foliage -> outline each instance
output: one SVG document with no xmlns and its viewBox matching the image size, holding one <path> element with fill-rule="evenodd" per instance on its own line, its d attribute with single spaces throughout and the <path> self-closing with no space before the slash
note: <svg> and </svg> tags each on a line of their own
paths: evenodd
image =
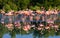
<svg viewBox="0 0 60 38">
<path fill-rule="evenodd" d="M 18 11 L 17 6 L 17 5 L 11 2 L 9 2 L 10 7 L 11 9 L 16 11 L 17 9 Z"/>
<path fill-rule="evenodd" d="M 30 9 L 35 10 L 40 10 L 40 7 L 38 6 L 33 6 L 35 7 L 31 6 Z"/>
<path fill-rule="evenodd" d="M 3 8 L 6 12 L 7 11 L 11 10 L 10 5 L 6 4 L 5 4 Z"/>
<path fill-rule="evenodd" d="M 0 0 L 0 9 L 5 9 L 7 11 L 11 9 L 17 11 L 15 10 L 27 9 L 25 8 L 30 8 L 34 10 L 37 8 L 41 7 L 42 6 L 43 6 L 47 9 L 49 9 L 50 5 L 53 9 L 53 7 L 56 7 L 60 9 L 60 0 L 8 0 L 10 1 L 6 0 Z"/>
</svg>

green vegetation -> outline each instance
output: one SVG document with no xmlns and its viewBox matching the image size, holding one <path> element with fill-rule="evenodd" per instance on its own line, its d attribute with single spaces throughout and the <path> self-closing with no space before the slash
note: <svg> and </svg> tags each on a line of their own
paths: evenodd
<svg viewBox="0 0 60 38">
<path fill-rule="evenodd" d="M 4 9 L 5 11 L 12 10 L 16 10 L 14 11 L 18 10 L 27 9 L 28 8 L 33 10 L 40 9 L 41 6 L 43 6 L 47 9 L 51 7 L 51 8 L 58 7 L 56 8 L 60 9 L 60 0 L 0 0 L 0 9 Z"/>
</svg>

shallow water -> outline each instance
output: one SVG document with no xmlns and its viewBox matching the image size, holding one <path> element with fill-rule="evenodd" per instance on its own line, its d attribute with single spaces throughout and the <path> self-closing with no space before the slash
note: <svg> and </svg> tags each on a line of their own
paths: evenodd
<svg viewBox="0 0 60 38">
<path fill-rule="evenodd" d="M 10 31 L 6 28 L 2 27 L 1 23 L 0 26 L 0 38 L 60 38 L 60 30 L 56 32 L 53 30 L 49 31 L 51 32 L 44 31 L 43 34 L 39 33 L 39 31 L 35 30 L 32 29 L 27 32 L 26 32 L 21 29 L 22 30 L 16 29 L 15 29 L 11 31 Z M 56 24 L 60 23 L 60 20 L 55 21 L 58 23 Z M 7 19 L 7 21 L 8 21 L 8 20 Z"/>
<path fill-rule="evenodd" d="M 4 38 L 60 38 L 60 35 L 54 35 L 52 36 L 50 35 L 47 37 L 42 36 L 38 37 L 40 36 L 34 37 L 32 33 L 30 34 L 25 35 L 17 34 L 16 35 L 11 37 L 12 36 L 8 33 L 5 34 L 1 37 Z"/>
<path fill-rule="evenodd" d="M 19 30 L 15 29 L 11 31 L 5 28 L 1 28 L 3 29 L 0 29 L 0 38 L 60 38 L 60 30 L 56 32 L 53 30 L 49 31 L 51 32 L 46 31 L 46 30 L 42 32 L 44 34 L 39 33 L 39 31 L 31 29 L 30 31 L 26 32 L 23 30 Z"/>
</svg>

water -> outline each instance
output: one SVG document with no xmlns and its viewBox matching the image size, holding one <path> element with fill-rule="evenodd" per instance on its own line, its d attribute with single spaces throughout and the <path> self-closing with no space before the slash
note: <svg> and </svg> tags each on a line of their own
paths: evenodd
<svg viewBox="0 0 60 38">
<path fill-rule="evenodd" d="M 20 31 L 16 29 L 11 31 L 5 28 L 1 28 L 3 29 L 0 29 L 0 38 L 60 38 L 60 30 L 56 32 L 53 30 L 52 30 L 49 32 L 45 30 L 43 33 L 44 34 L 39 33 L 39 31 L 31 29 L 29 32 L 24 32 L 26 31 L 20 30 Z"/>
<path fill-rule="evenodd" d="M 17 35 L 13 37 L 14 38 L 35 38 L 33 35 L 34 34 L 23 35 L 19 34 L 15 34 Z M 41 37 L 36 37 L 39 38 L 60 38 L 59 34 L 58 36 L 56 35 L 51 36 L 51 35 L 47 37 L 41 36 L 43 37 L 39 36 Z M 3 38 L 12 38 L 9 34 L 7 34 L 9 33 L 5 34 L 4 33 Z"/>
<path fill-rule="evenodd" d="M 6 28 L 1 24 L 0 25 L 0 38 L 60 38 L 60 31 L 59 29 L 56 33 L 54 30 L 50 30 L 50 32 L 47 32 L 46 30 L 41 33 L 43 33 L 42 35 L 39 31 L 32 29 L 31 29 L 27 32 L 26 32 L 21 29 L 15 29 L 11 31 Z M 60 23 L 59 19 L 57 22 L 56 20 L 57 24 L 59 22 Z"/>
</svg>

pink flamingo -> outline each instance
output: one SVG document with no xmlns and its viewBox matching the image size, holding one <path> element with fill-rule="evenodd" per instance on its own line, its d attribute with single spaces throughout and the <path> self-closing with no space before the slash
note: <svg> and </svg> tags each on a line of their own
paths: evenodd
<svg viewBox="0 0 60 38">
<path fill-rule="evenodd" d="M 8 29 L 12 31 L 14 28 L 13 29 L 13 24 L 9 23 L 5 25 Z"/>
<path fill-rule="evenodd" d="M 54 28 L 57 33 L 57 30 L 59 30 L 58 27 L 59 29 L 58 25 L 54 25 Z"/>
<path fill-rule="evenodd" d="M 27 31 L 28 32 L 31 28 L 32 27 L 28 24 L 27 24 L 23 26 L 23 30 Z"/>
<path fill-rule="evenodd" d="M 16 22 L 14 23 L 16 28 L 20 29 L 21 27 L 21 26 L 20 22 Z"/>
<path fill-rule="evenodd" d="M 40 30 L 44 30 L 43 27 L 44 29 L 44 25 L 43 24 L 39 24 L 38 28 L 36 29 Z"/>
<path fill-rule="evenodd" d="M 25 31 L 29 31 L 28 30 L 27 26 L 23 26 L 23 30 Z"/>
<path fill-rule="evenodd" d="M 49 33 L 50 31 L 50 26 L 48 25 L 44 27 L 46 28 L 44 29 L 48 30 Z"/>
</svg>

